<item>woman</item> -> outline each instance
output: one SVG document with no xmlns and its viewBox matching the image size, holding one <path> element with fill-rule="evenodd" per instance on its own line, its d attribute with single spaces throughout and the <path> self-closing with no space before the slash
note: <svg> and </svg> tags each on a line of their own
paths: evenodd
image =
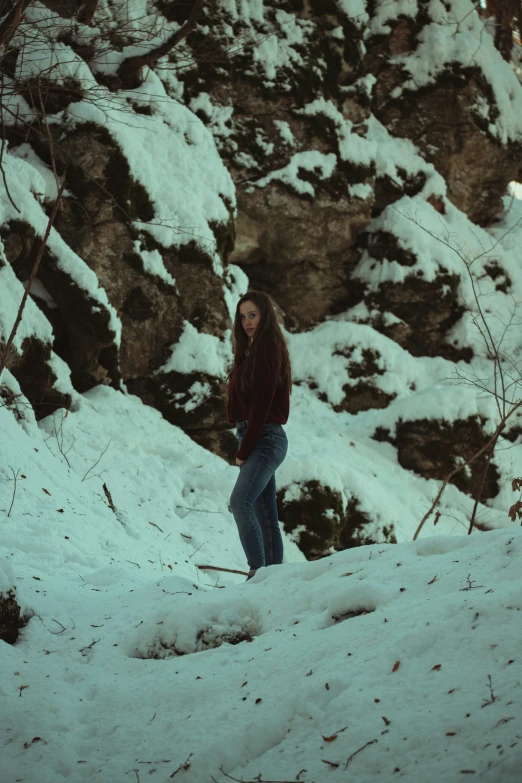
<svg viewBox="0 0 522 783">
<path fill-rule="evenodd" d="M 289 412 L 289 398 L 291 391 L 291 368 L 286 342 L 278 323 L 271 300 L 264 292 L 250 291 L 240 298 L 236 310 L 233 331 L 234 364 L 228 379 L 227 415 L 229 423 L 236 424 L 239 448 L 235 455 L 240 472 L 230 499 L 230 506 L 236 522 L 240 538 L 250 569 L 247 582 L 261 566 L 283 563 L 283 544 L 278 521 L 276 494 L 275 472 L 286 456 L 288 443 L 282 424 L 287 423 Z"/>
</svg>

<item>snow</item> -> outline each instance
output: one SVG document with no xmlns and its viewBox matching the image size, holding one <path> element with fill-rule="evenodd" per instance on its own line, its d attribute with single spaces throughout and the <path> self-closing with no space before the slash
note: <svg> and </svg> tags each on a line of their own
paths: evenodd
<svg viewBox="0 0 522 783">
<path fill-rule="evenodd" d="M 337 4 L 343 12 L 348 18 L 359 26 L 367 25 L 368 21 L 368 14 L 366 8 L 366 4 L 365 0 L 337 0 Z"/>
<path fill-rule="evenodd" d="M 9 592 L 15 592 L 16 590 L 14 573 L 9 563 L 4 559 L 0 564 L 0 596 L 4 596 Z"/>
<path fill-rule="evenodd" d="M 520 200 L 522 200 L 522 184 L 515 181 L 510 183 L 508 191 L 511 195 Z"/>
<path fill-rule="evenodd" d="M 229 263 L 224 272 L 224 284 L 223 291 L 225 303 L 232 322 L 235 317 L 237 302 L 242 295 L 248 291 L 249 287 L 249 283 L 247 275 L 239 266 Z"/>
<path fill-rule="evenodd" d="M 105 127 L 124 151 L 132 176 L 145 187 L 154 207 L 155 217 L 150 221 L 136 221 L 137 229 L 146 231 L 165 248 L 174 247 L 194 242 L 207 250 L 214 240 L 210 222 L 227 223 L 230 217 L 225 201 L 235 205 L 235 195 L 232 180 L 220 158 L 211 133 L 189 109 L 169 98 L 160 80 L 153 72 L 149 70 L 147 79 L 138 90 L 133 90 L 129 97 L 150 107 L 153 115 L 134 114 L 126 108 L 125 92 L 112 97 L 113 105 L 109 104 L 101 109 L 90 101 L 80 101 L 72 106 L 71 111 L 75 122 L 94 122 Z"/>
<path fill-rule="evenodd" d="M 189 374 L 195 372 L 200 372 L 219 377 L 224 377 L 226 366 L 231 361 L 230 330 L 226 331 L 223 341 L 214 335 L 200 332 L 189 322 L 185 320 L 183 331 L 178 341 L 172 348 L 171 355 L 165 364 L 156 371 L 156 373 L 167 373 L 173 371 Z"/>
<path fill-rule="evenodd" d="M 386 0 L 377 0 L 369 28 L 367 34 L 377 35 L 390 33 L 392 27 L 387 23 L 401 17 L 406 17 L 415 18 L 418 13 L 418 7 L 417 0 L 398 0 L 392 4 Z"/>
<path fill-rule="evenodd" d="M 35 278 L 32 282 L 30 291 L 31 295 L 36 297 L 40 299 L 51 309 L 56 309 L 57 305 L 56 304 L 49 293 L 45 288 L 41 281 Z M 27 289 L 29 280 L 24 283 L 24 288 Z"/>
<path fill-rule="evenodd" d="M 161 279 L 168 284 L 175 288 L 176 284 L 174 279 L 167 270 L 162 257 L 158 250 L 154 250 L 150 251 L 143 249 L 139 240 L 134 241 L 134 248 L 142 260 L 144 269 L 148 273 Z"/>
<path fill-rule="evenodd" d="M 35 193 L 35 195 L 41 197 L 43 201 L 47 201 L 54 203 L 57 197 L 58 189 L 55 176 L 51 168 L 44 163 L 37 155 L 29 144 L 24 143 L 13 149 L 12 154 L 14 158 L 21 158 L 25 160 L 40 174 L 43 184 L 43 191 L 40 193 Z"/>
<path fill-rule="evenodd" d="M 313 380 L 317 387 L 317 394 L 323 394 L 331 405 L 339 405 L 345 397 L 345 388 L 357 386 L 361 379 L 356 373 L 350 374 L 350 364 L 363 364 L 365 351 L 371 352 L 380 375 L 371 374 L 372 382 L 386 393 L 408 398 L 411 406 L 411 391 L 414 387 L 417 394 L 435 386 L 435 395 L 440 394 L 441 379 L 450 375 L 456 369 L 454 364 L 440 357 L 414 357 L 390 338 L 378 333 L 370 326 L 348 322 L 328 321 L 307 332 L 291 335 L 292 365 L 293 375 L 296 380 Z M 449 420 L 459 417 L 452 410 L 449 387 L 448 392 L 441 396 L 441 403 Z M 463 398 L 463 391 L 458 391 L 458 397 Z M 346 357 L 342 352 L 348 350 Z"/>
<path fill-rule="evenodd" d="M 321 115 L 332 121 L 337 132 L 340 160 L 349 160 L 360 165 L 368 165 L 375 157 L 377 151 L 376 144 L 352 132 L 354 125 L 350 120 L 345 119 L 334 103 L 321 97 L 316 99 L 297 112 L 305 116 L 316 116 Z"/>
<path fill-rule="evenodd" d="M 356 183 L 358 184 L 348 186 L 348 192 L 350 196 L 364 200 L 373 197 L 373 190 L 372 186 L 368 183 Z"/>
<path fill-rule="evenodd" d="M 40 782 L 99 780 L 127 783 L 131 776 L 167 782 L 175 771 L 189 783 L 244 779 L 288 780 L 317 781 L 336 781 L 419 780 L 461 781 L 463 770 L 490 783 L 517 783 L 522 756 L 519 728 L 522 715 L 520 640 L 522 533 L 520 526 L 469 536 L 438 535 L 396 545 L 376 544 L 345 551 L 308 564 L 286 537 L 287 563 L 262 569 L 247 584 L 240 575 L 198 570 L 198 564 L 245 569 L 243 555 L 227 502 L 237 470 L 200 447 L 136 399 L 104 387 L 78 397 L 63 424 L 64 447 L 72 442 L 68 467 L 49 431 L 50 420 L 26 432 L 7 409 L 0 407 L 0 436 L 9 445 L 9 462 L 22 471 L 11 517 L 4 512 L 12 491 L 5 464 L 0 467 L 0 587 L 14 584 L 30 619 L 15 646 L 0 643 L 3 709 L 1 715 L 3 781 L 33 781 L 35 768 Z M 110 510 L 101 484 L 109 490 L 117 513 Z M 289 426 L 289 437 L 297 439 L 298 426 Z"/>
<path fill-rule="evenodd" d="M 228 139 L 231 134 L 230 122 L 234 112 L 234 107 L 231 105 L 221 105 L 213 104 L 208 93 L 202 92 L 190 101 L 190 108 L 195 114 L 199 111 L 204 113 L 208 119 L 208 125 L 211 130 L 214 137 L 218 140 Z"/>
<path fill-rule="evenodd" d="M 253 61 L 263 78 L 266 85 L 270 86 L 279 81 L 285 70 L 298 68 L 304 65 L 304 60 L 300 52 L 308 42 L 315 29 L 315 25 L 308 20 L 298 18 L 293 14 L 278 8 L 275 13 L 274 29 L 258 39 L 252 51 Z M 244 20 L 248 22 L 246 15 Z"/>
<path fill-rule="evenodd" d="M 425 182 L 420 192 L 424 200 L 432 195 L 443 196 L 446 192 L 445 182 L 432 165 L 424 160 L 415 146 L 409 139 L 393 137 L 383 125 L 372 115 L 366 121 L 366 132 L 363 137 L 357 132 L 358 128 L 342 114 L 331 100 L 318 98 L 295 112 L 304 116 L 326 118 L 332 125 L 337 139 L 338 157 L 332 153 L 325 154 L 315 150 L 294 153 L 286 167 L 271 172 L 256 182 L 254 186 L 263 187 L 275 180 L 282 181 L 299 193 L 313 196 L 316 192 L 310 182 L 300 179 L 299 170 L 314 171 L 324 179 L 332 176 L 339 162 L 346 161 L 369 170 L 373 166 L 378 177 L 388 177 L 399 184 L 403 183 L 403 172 L 412 175 L 425 174 Z M 347 186 L 347 195 L 365 199 L 374 191 L 367 181 Z M 289 142 L 291 138 L 278 126 L 285 140 Z"/>
<path fill-rule="evenodd" d="M 274 181 L 280 181 L 302 195 L 315 197 L 315 188 L 309 181 L 300 178 L 300 171 L 311 172 L 321 179 L 327 179 L 332 176 L 337 162 L 336 154 L 330 153 L 323 153 L 317 150 L 295 153 L 285 167 L 273 171 L 256 181 L 252 187 L 264 187 Z"/>
<path fill-rule="evenodd" d="M 287 144 L 292 147 L 296 146 L 296 142 L 290 126 L 287 121 L 279 120 L 274 120 L 274 123 L 279 131 L 282 140 Z"/>
<path fill-rule="evenodd" d="M 23 286 L 17 279 L 11 266 L 6 263 L 0 267 L 0 311 L 2 315 L 0 322 L 0 342 L 6 343 L 13 327 L 24 292 Z M 31 299 L 28 298 L 24 310 L 23 317 L 15 334 L 13 343 L 14 349 L 20 352 L 24 339 L 37 335 L 43 342 L 51 343 L 53 338 L 51 325 Z M 2 249 L 0 258 L 4 257 L 3 244 Z"/>
</svg>

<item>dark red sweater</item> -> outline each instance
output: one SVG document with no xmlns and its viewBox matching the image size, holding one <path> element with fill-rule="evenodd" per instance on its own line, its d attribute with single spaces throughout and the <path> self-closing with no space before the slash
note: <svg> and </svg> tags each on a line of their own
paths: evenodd
<svg viewBox="0 0 522 783">
<path fill-rule="evenodd" d="M 258 441 L 264 423 L 279 423 L 284 424 L 288 421 L 290 403 L 289 396 L 276 372 L 275 355 L 275 348 L 272 342 L 268 340 L 262 340 L 258 347 L 258 354 L 252 389 L 244 395 L 240 391 L 239 384 L 244 368 L 244 361 L 237 367 L 231 377 L 228 391 L 227 414 L 229 423 L 234 424 L 238 421 L 248 420 L 248 426 L 240 447 L 234 456 L 245 461 Z"/>
</svg>

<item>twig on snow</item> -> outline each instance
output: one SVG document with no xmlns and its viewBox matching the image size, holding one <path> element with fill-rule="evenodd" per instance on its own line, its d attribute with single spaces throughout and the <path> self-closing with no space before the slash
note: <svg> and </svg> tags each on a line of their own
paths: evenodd
<svg viewBox="0 0 522 783">
<path fill-rule="evenodd" d="M 493 703 L 497 700 L 496 696 L 494 694 L 492 686 L 492 680 L 491 675 L 488 674 L 488 682 L 490 693 L 490 700 L 483 700 L 483 704 L 480 706 L 483 707 L 487 706 Z"/>
<path fill-rule="evenodd" d="M 117 511 L 114 505 L 111 494 L 106 484 L 106 483 L 103 484 L 103 488 L 108 504 L 112 511 L 113 511 L 116 515 Z"/>
<path fill-rule="evenodd" d="M 197 565 L 196 568 L 203 570 L 209 570 L 220 571 L 230 573 L 234 573 L 247 576 L 249 572 L 239 570 L 217 567 L 209 565 Z"/>
<path fill-rule="evenodd" d="M 262 779 L 260 775 L 251 781 L 244 781 L 246 780 L 236 778 L 229 774 L 225 772 L 222 766 L 219 769 L 221 773 L 231 780 L 235 781 L 237 783 L 295 783 L 295 778 L 294 781 L 282 780 L 268 780 L 263 778 Z M 211 774 L 211 777 L 214 783 L 218 783 L 215 778 Z"/>
<path fill-rule="evenodd" d="M 40 621 L 49 632 L 54 635 L 59 635 L 61 634 L 67 630 L 63 624 L 53 618 L 51 620 L 61 626 L 62 630 L 60 631 L 54 632 L 49 629 L 45 624 L 41 616 L 40 615 L 36 615 Z"/>
<path fill-rule="evenodd" d="M 379 741 L 376 739 L 372 739 L 374 740 L 369 741 L 364 745 L 349 756 L 345 764 L 345 769 L 347 768 L 349 764 L 356 755 L 362 751 L 367 747 Z"/>
<path fill-rule="evenodd" d="M 178 767 L 169 777 L 171 779 L 182 769 L 186 770 L 190 768 L 190 759 L 194 753 L 190 753 L 185 762 L 182 762 Z"/>
<path fill-rule="evenodd" d="M 189 557 L 190 560 L 200 549 L 201 549 L 205 542 L 203 542 L 198 549 L 193 552 Z"/>
<path fill-rule="evenodd" d="M 58 621 L 56 619 L 52 618 L 52 621 L 56 623 L 61 626 L 62 630 L 63 631 L 55 632 L 49 631 L 55 635 L 58 635 L 66 631 L 67 630 L 65 626 Z M 43 619 L 42 622 L 43 624 Z"/>
<path fill-rule="evenodd" d="M 460 591 L 467 591 L 484 587 L 483 585 L 476 585 L 474 581 L 475 580 L 470 580 L 470 574 L 468 574 L 467 577 L 467 585 L 465 588 L 461 588 Z"/>
<path fill-rule="evenodd" d="M 90 649 L 96 644 L 100 642 L 100 639 L 96 640 L 93 640 L 90 644 L 85 647 L 80 649 L 79 652 L 81 652 L 83 654 L 84 651 Z"/>
</svg>

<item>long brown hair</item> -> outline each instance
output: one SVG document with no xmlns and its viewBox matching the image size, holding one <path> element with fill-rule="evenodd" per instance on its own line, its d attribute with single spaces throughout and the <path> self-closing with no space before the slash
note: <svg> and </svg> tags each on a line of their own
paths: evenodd
<svg viewBox="0 0 522 783">
<path fill-rule="evenodd" d="M 245 392 L 252 387 L 256 364 L 259 344 L 261 340 L 270 340 L 273 345 L 276 362 L 277 373 L 284 388 L 290 395 L 292 391 L 292 381 L 291 366 L 287 344 L 278 322 L 272 301 L 266 293 L 261 291 L 248 291 L 238 301 L 234 320 L 232 337 L 234 358 L 233 365 L 227 379 L 228 385 L 234 371 L 245 360 L 245 366 L 241 378 L 241 391 Z M 251 300 L 260 310 L 260 321 L 256 329 L 251 343 L 241 324 L 240 304 Z"/>
</svg>

